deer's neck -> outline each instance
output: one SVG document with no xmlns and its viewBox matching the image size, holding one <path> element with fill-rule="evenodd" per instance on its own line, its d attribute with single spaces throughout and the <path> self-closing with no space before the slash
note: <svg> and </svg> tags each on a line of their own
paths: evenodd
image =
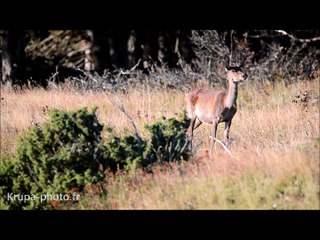
<svg viewBox="0 0 320 240">
<path fill-rule="evenodd" d="M 233 81 L 230 81 L 228 87 L 227 94 L 225 100 L 225 107 L 230 108 L 235 104 L 237 99 L 238 93 L 238 83 L 234 83 Z"/>
</svg>

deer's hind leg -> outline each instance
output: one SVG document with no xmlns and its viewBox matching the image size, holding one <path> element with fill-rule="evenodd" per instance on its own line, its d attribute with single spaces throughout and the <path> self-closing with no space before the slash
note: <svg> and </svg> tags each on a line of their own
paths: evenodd
<svg viewBox="0 0 320 240">
<path fill-rule="evenodd" d="M 201 125 L 202 123 L 197 117 L 194 125 L 193 131 Z"/>
<path fill-rule="evenodd" d="M 195 129 L 199 127 L 202 123 L 197 117 L 194 117 L 191 121 L 190 125 L 188 129 L 187 134 L 191 142 L 190 144 L 191 150 L 192 148 L 193 132 Z"/>
</svg>

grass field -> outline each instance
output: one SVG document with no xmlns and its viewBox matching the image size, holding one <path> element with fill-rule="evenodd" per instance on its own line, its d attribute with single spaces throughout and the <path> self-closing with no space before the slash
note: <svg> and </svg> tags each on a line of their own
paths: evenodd
<svg viewBox="0 0 320 240">
<path fill-rule="evenodd" d="M 210 129 L 208 125 L 200 126 L 195 132 L 195 144 L 199 146 L 191 161 L 180 164 L 173 163 L 167 166 L 156 166 L 153 175 L 138 171 L 129 174 L 116 176 L 108 182 L 108 196 L 100 196 L 91 191 L 84 193 L 78 204 L 66 207 L 72 209 L 319 209 L 320 192 L 319 188 L 320 146 L 320 108 L 319 97 L 320 81 L 316 80 L 298 83 L 286 86 L 281 82 L 273 86 L 269 84 L 250 85 L 248 81 L 239 87 L 238 110 L 231 127 L 230 136 L 233 140 L 230 149 L 232 156 L 228 154 L 217 144 L 212 154 L 208 154 Z M 153 122 L 161 116 L 174 117 L 184 109 L 184 93 L 179 91 L 163 91 L 159 92 L 133 91 L 129 94 L 88 93 L 84 94 L 68 91 L 52 91 L 36 90 L 17 93 L 1 87 L 1 160 L 4 161 L 15 153 L 17 137 L 26 133 L 33 123 L 41 123 L 47 120 L 46 109 L 55 108 L 66 110 L 88 107 L 99 106 L 98 116 L 101 123 L 114 127 L 115 133 L 120 134 L 134 131 L 128 119 L 112 102 L 123 104 L 126 110 L 136 123 L 139 133 L 144 137 L 148 137 L 144 125 Z M 304 100 L 292 101 L 297 94 L 303 95 L 306 91 L 308 97 Z M 218 138 L 222 140 L 224 124 L 218 126 Z"/>
</svg>

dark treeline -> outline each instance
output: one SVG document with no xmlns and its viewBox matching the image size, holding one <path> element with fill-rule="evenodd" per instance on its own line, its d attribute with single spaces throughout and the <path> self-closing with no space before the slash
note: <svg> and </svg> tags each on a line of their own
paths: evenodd
<svg viewBox="0 0 320 240">
<path fill-rule="evenodd" d="M 2 82 L 10 81 L 14 84 L 24 84 L 27 78 L 32 78 L 41 83 L 55 71 L 56 66 L 63 67 L 59 70 L 63 75 L 78 74 L 73 68 L 78 67 L 84 70 L 89 71 L 95 71 L 102 74 L 105 69 L 112 70 L 120 68 L 123 69 L 129 69 L 134 68 L 144 70 L 145 74 L 153 66 L 161 66 L 165 65 L 171 68 L 177 67 L 177 63 L 180 56 L 186 63 L 190 64 L 195 57 L 189 37 L 192 31 L 181 30 L 171 31 L 140 30 L 93 30 L 59 31 L 37 30 L 31 31 L 1 30 L 2 60 Z M 75 62 L 74 56 L 65 48 L 66 52 L 61 51 L 59 47 L 63 48 L 65 46 L 57 46 L 56 52 L 51 52 L 47 50 L 52 48 L 51 44 L 62 45 L 67 45 L 78 44 L 79 48 L 74 50 L 77 54 L 76 58 L 81 60 L 80 63 L 65 67 L 61 60 L 65 62 Z M 26 48 L 28 44 L 39 45 L 33 49 L 33 52 L 27 52 Z M 58 39 L 64 40 L 59 42 Z"/>
<path fill-rule="evenodd" d="M 84 67 L 88 70 L 94 70 L 101 73 L 104 69 L 121 68 L 129 69 L 135 66 L 141 58 L 140 67 L 142 69 L 148 68 L 153 64 L 165 64 L 170 68 L 176 67 L 179 53 L 181 54 L 182 59 L 189 63 L 195 56 L 192 50 L 191 43 L 189 39 L 191 31 L 182 30 L 170 31 L 138 30 L 116 30 L 118 31 L 110 30 L 105 31 L 101 30 L 86 31 L 86 33 L 90 39 L 91 45 L 90 57 L 91 55 L 92 66 Z"/>
<path fill-rule="evenodd" d="M 146 74 L 159 68 L 166 67 L 170 69 L 182 67 L 181 62 L 190 66 L 190 71 L 198 71 L 199 58 L 194 50 L 195 45 L 191 39 L 192 31 L 188 30 L 66 30 L 62 31 L 42 30 L 0 30 L 1 38 L 1 83 L 9 82 L 21 86 L 31 79 L 35 84 L 46 85 L 46 80 L 59 68 L 60 80 L 66 77 L 82 74 L 77 69 L 103 74 L 105 70 L 112 71 L 118 69 L 133 69 L 140 70 Z M 264 50 L 275 44 L 286 49 L 295 44 L 304 44 L 304 39 L 311 39 L 307 46 L 319 49 L 319 30 L 295 31 L 281 33 L 269 30 L 271 31 L 217 31 L 222 43 L 230 50 L 225 57 L 229 57 L 234 49 L 242 45 L 250 52 L 252 52 L 251 61 L 256 63 L 268 53 Z M 201 49 L 201 38 L 197 47 Z"/>
</svg>

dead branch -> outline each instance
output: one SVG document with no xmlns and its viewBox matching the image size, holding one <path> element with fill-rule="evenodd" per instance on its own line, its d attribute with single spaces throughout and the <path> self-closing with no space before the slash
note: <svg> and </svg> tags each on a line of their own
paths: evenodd
<svg viewBox="0 0 320 240">
<path fill-rule="evenodd" d="M 141 59 L 140 57 L 136 65 L 131 68 L 130 71 L 134 71 L 139 65 L 141 61 Z"/>
<path fill-rule="evenodd" d="M 316 41 L 320 41 L 320 37 L 316 37 L 308 39 L 304 39 L 298 38 L 290 34 L 283 30 L 274 30 L 277 32 L 283 34 L 281 35 L 286 35 L 292 39 L 293 39 L 300 42 L 307 43 Z"/>
<path fill-rule="evenodd" d="M 82 69 L 78 67 L 79 68 L 73 68 L 81 72 L 87 77 L 93 81 L 96 82 L 96 79 L 91 75 L 93 74 L 91 74 L 87 71 L 83 71 Z"/>
<path fill-rule="evenodd" d="M 127 113 L 122 103 L 121 105 L 120 105 L 116 103 L 112 98 L 111 101 L 111 102 L 122 112 L 127 116 L 134 129 L 134 133 L 136 138 L 138 142 L 138 155 L 141 155 L 142 153 L 142 140 L 139 134 L 135 123 L 131 116 Z"/>
<path fill-rule="evenodd" d="M 211 135 L 210 138 L 218 142 L 230 156 L 233 156 L 231 152 L 226 146 L 223 142 L 216 138 L 213 138 Z"/>
</svg>

